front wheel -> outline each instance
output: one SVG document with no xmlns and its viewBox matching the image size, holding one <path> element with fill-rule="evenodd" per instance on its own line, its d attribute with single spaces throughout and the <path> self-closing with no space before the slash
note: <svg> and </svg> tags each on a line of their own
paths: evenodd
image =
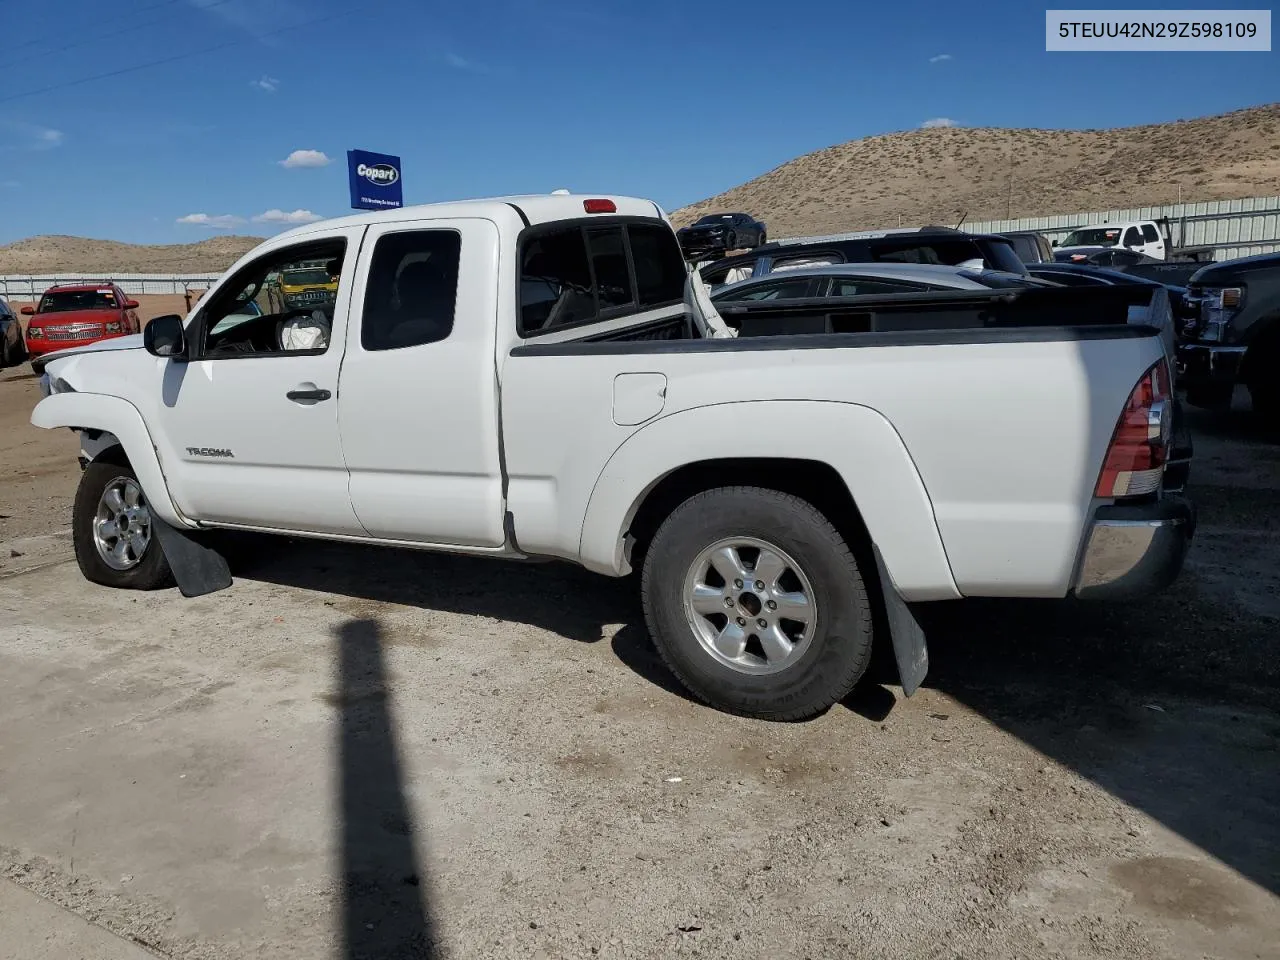
<svg viewBox="0 0 1280 960">
<path fill-rule="evenodd" d="M 83 575 L 91 582 L 117 588 L 148 590 L 169 586 L 174 582 L 169 565 L 154 531 L 150 510 L 135 473 L 130 467 L 93 461 L 83 472 L 74 503 L 72 533 L 76 559 Z"/>
<path fill-rule="evenodd" d="M 866 669 L 872 652 L 872 612 L 858 566 L 843 538 L 827 519 L 807 501 L 775 490 L 755 487 L 725 487 L 700 493 L 679 506 L 660 527 L 646 554 L 642 578 L 642 596 L 648 628 L 666 665 L 698 699 L 727 712 L 773 720 L 799 720 L 818 714 L 850 693 Z"/>
</svg>

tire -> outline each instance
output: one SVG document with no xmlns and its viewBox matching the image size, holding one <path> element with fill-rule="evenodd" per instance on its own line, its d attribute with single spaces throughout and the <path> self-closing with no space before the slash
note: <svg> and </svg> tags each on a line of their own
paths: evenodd
<svg viewBox="0 0 1280 960">
<path fill-rule="evenodd" d="M 77 562 L 84 577 L 94 583 L 121 589 L 153 590 L 171 586 L 174 582 L 170 568 L 151 523 L 150 514 L 135 473 L 130 467 L 101 462 L 91 462 L 83 472 L 73 505 L 72 536 Z M 132 530 L 134 535 L 124 538 L 119 536 L 98 538 L 94 534 L 105 513 L 119 515 L 128 510 L 126 532 Z M 117 556 L 114 567 L 104 555 L 104 549 L 127 538 L 123 559 Z M 104 498 L 113 487 L 119 493 L 125 488 L 120 499 L 125 511 L 115 510 Z M 137 492 L 134 502 L 129 502 L 129 491 Z"/>
<path fill-rule="evenodd" d="M 4 369 L 21 362 L 16 359 L 16 354 L 12 353 L 7 339 L 0 339 L 0 369 Z"/>
<path fill-rule="evenodd" d="M 1277 379 L 1280 375 L 1280 342 L 1271 337 L 1267 343 L 1252 347 L 1246 357 L 1245 377 L 1254 413 L 1266 423 L 1272 426 L 1280 426 L 1280 383 Z"/>
<path fill-rule="evenodd" d="M 872 653 L 872 610 L 857 563 L 844 540 L 830 522 L 808 502 L 791 495 L 760 487 L 721 487 L 697 494 L 676 508 L 658 529 L 645 555 L 640 591 L 648 629 L 665 664 L 693 696 L 727 713 L 780 721 L 801 720 L 818 714 L 848 695 L 866 670 Z M 706 559 L 708 552 L 727 543 L 738 543 L 732 552 L 745 577 L 741 589 L 713 569 L 734 566 L 722 555 L 713 564 Z M 751 578 L 766 549 L 774 555 L 767 560 L 769 584 L 759 591 Z M 785 616 L 784 609 L 810 615 L 804 625 Z M 702 613 L 693 608 L 694 597 L 701 593 Z M 721 617 L 718 604 L 733 612 Z M 808 606 L 795 604 L 804 595 Z"/>
<path fill-rule="evenodd" d="M 738 240 L 736 232 L 731 232 L 726 235 L 725 248 L 726 253 L 737 248 L 737 242 Z"/>
<path fill-rule="evenodd" d="M 1211 383 L 1188 386 L 1186 390 L 1186 401 L 1189 405 L 1205 409 L 1218 410 L 1229 409 L 1235 384 Z"/>
<path fill-rule="evenodd" d="M 758 236 L 757 247 L 763 246 L 767 244 L 767 235 L 765 232 L 761 231 Z"/>
</svg>

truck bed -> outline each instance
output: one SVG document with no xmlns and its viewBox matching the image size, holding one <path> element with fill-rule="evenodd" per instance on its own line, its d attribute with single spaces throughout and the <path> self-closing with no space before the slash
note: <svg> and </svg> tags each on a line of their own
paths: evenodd
<svg viewBox="0 0 1280 960">
<path fill-rule="evenodd" d="M 931 292 L 869 296 L 807 298 L 782 301 L 742 301 L 717 304 L 717 311 L 739 340 L 746 338 L 852 334 L 885 335 L 950 331 L 1002 331 L 1065 330 L 1071 328 L 1094 328 L 1127 324 L 1130 307 L 1148 304 L 1151 290 L 1138 286 L 1093 287 Z M 698 340 L 698 330 L 687 313 L 648 321 L 624 329 L 584 335 L 577 343 Z M 912 342 L 944 342 L 927 338 L 912 338 Z"/>
</svg>

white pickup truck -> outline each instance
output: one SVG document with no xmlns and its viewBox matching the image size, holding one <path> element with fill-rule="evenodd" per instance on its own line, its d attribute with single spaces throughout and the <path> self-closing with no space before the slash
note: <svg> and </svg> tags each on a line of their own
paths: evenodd
<svg viewBox="0 0 1280 960">
<path fill-rule="evenodd" d="M 808 717 L 847 695 L 865 670 L 875 636 L 892 643 L 908 694 L 923 678 L 928 656 L 911 604 L 969 597 L 1105 597 L 1157 591 L 1177 577 L 1195 522 L 1190 505 L 1161 491 L 1169 440 L 1169 371 L 1158 330 L 1125 321 L 1127 305 L 1107 308 L 1119 288 L 1055 288 L 906 294 L 824 309 L 731 330 L 685 265 L 666 213 L 643 199 L 552 195 L 417 206 L 317 223 L 270 238 L 235 264 L 189 316 L 153 319 L 142 335 L 54 355 L 44 368 L 47 395 L 31 414 L 35 426 L 79 430 L 84 470 L 72 517 L 76 557 L 86 578 L 103 585 L 148 589 L 173 583 L 189 596 L 229 585 L 230 574 L 200 531 L 229 528 L 509 558 L 563 558 L 613 578 L 638 571 L 649 631 L 668 665 L 693 694 L 721 709 L 772 719 Z M 323 310 L 261 311 L 272 276 L 299 262 L 324 262 L 338 292 Z"/>
</svg>

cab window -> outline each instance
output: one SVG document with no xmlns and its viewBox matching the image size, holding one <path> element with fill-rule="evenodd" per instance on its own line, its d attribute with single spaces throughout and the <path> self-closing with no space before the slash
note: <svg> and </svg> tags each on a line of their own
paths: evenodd
<svg viewBox="0 0 1280 960">
<path fill-rule="evenodd" d="M 332 338 L 333 317 L 346 248 L 345 240 L 337 239 L 274 251 L 249 264 L 232 277 L 200 313 L 200 356 L 211 359 L 226 357 L 325 353 Z"/>
<path fill-rule="evenodd" d="M 367 351 L 382 351 L 422 345 L 445 340 L 454 326 L 461 244 L 460 234 L 453 230 L 425 230 L 384 235 L 378 240 L 371 262 L 361 326 L 361 345 Z"/>
</svg>

